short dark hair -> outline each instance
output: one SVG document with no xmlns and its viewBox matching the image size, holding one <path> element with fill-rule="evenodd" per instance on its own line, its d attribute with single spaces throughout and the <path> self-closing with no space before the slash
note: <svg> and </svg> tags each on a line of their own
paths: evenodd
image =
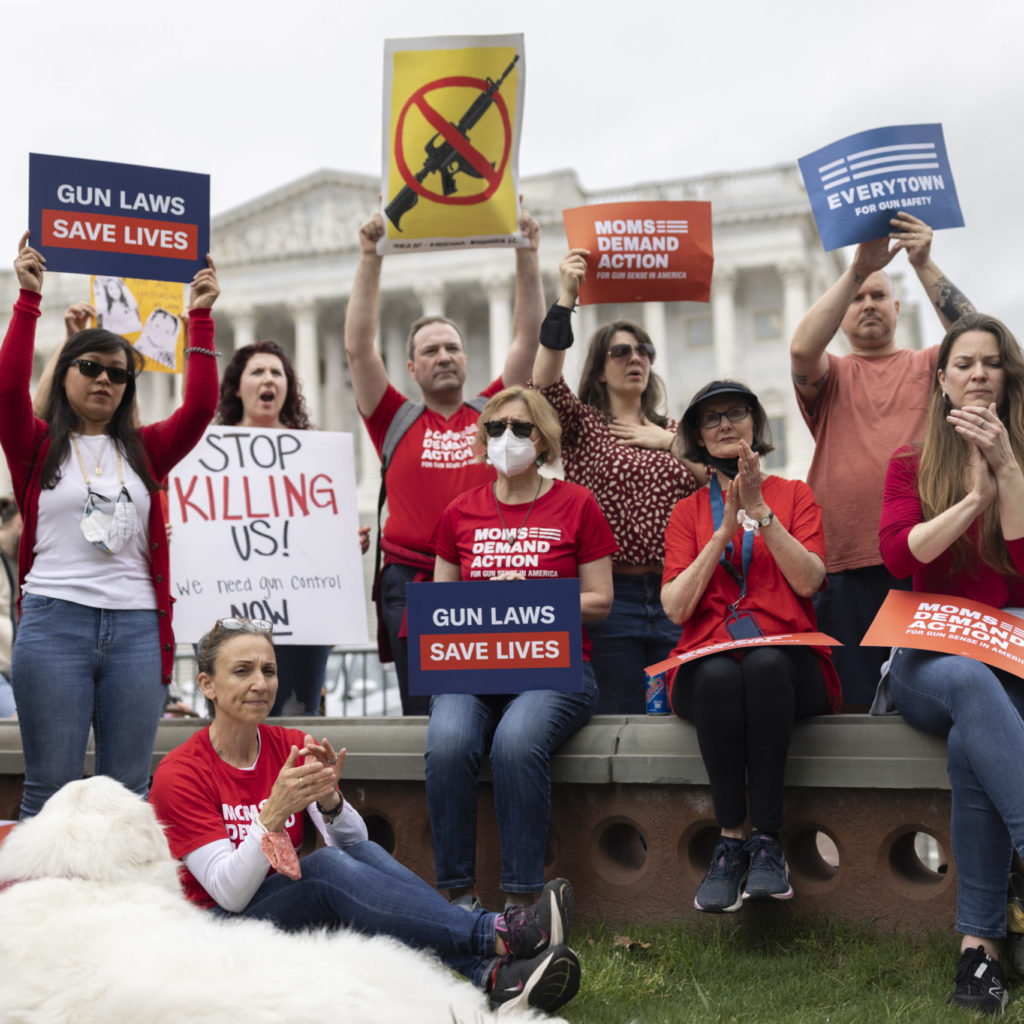
<svg viewBox="0 0 1024 1024">
<path fill-rule="evenodd" d="M 617 332 L 622 331 L 632 334 L 638 342 L 653 345 L 650 335 L 641 325 L 630 319 L 619 319 L 600 326 L 592 336 L 582 369 L 578 393 L 580 400 L 607 415 L 611 416 L 611 407 L 606 383 L 599 379 L 604 370 L 612 340 Z M 648 382 L 641 396 L 641 411 L 646 419 L 662 427 L 667 425 L 668 419 L 664 411 L 666 402 L 663 381 L 651 368 Z"/>
<path fill-rule="evenodd" d="M 699 444 L 701 433 L 699 423 L 700 407 L 705 398 L 731 394 L 744 401 L 751 410 L 753 421 L 753 442 L 750 449 L 761 456 L 774 450 L 768 418 L 756 395 L 745 385 L 729 379 L 711 381 L 695 393 L 679 423 L 679 433 L 683 443 L 683 459 L 706 464 L 708 452 L 705 446 Z"/>
<path fill-rule="evenodd" d="M 279 344 L 270 340 L 262 340 L 237 349 L 223 372 L 216 418 L 217 423 L 227 425 L 238 425 L 243 417 L 242 402 L 238 395 L 241 377 L 249 360 L 257 354 L 267 354 L 275 356 L 281 361 L 286 378 L 287 388 L 285 400 L 280 413 L 281 422 L 289 429 L 300 430 L 312 428 L 301 386 L 290 359 Z"/>
<path fill-rule="evenodd" d="M 40 472 L 40 487 L 53 488 L 60 478 L 60 467 L 70 453 L 70 435 L 80 427 L 79 418 L 69 403 L 64 386 L 66 375 L 73 363 L 87 353 L 107 353 L 124 352 L 128 376 L 120 402 L 104 430 L 116 443 L 133 469 L 151 492 L 159 488 L 151 476 L 147 460 L 135 424 L 136 379 L 144 364 L 143 356 L 123 337 L 101 328 L 91 328 L 78 332 L 65 342 L 58 356 L 43 415 L 50 431 L 51 443 Z"/>
<path fill-rule="evenodd" d="M 452 320 L 442 315 L 424 315 L 415 320 L 410 327 L 407 339 L 407 356 L 410 362 L 415 360 L 415 348 L 414 339 L 417 332 L 423 327 L 437 323 L 448 325 L 454 329 L 464 347 L 465 343 L 462 332 L 458 324 Z"/>
</svg>

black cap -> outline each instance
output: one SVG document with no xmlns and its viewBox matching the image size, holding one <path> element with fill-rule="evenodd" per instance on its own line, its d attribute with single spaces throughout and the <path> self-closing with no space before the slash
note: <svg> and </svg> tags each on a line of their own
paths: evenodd
<svg viewBox="0 0 1024 1024">
<path fill-rule="evenodd" d="M 688 417 L 700 404 L 709 399 L 728 394 L 736 394 L 752 399 L 755 405 L 759 405 L 759 401 L 755 393 L 746 386 L 738 382 L 729 380 L 721 380 L 712 382 L 704 388 L 700 389 L 692 399 L 683 416 Z"/>
</svg>

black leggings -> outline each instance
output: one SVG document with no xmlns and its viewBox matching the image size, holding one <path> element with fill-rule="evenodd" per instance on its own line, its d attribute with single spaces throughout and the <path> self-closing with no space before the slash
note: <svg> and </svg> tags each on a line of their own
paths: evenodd
<svg viewBox="0 0 1024 1024">
<path fill-rule="evenodd" d="M 672 704 L 676 714 L 695 725 L 701 754 L 708 773 L 717 822 L 723 828 L 738 828 L 746 821 L 748 789 L 751 826 L 760 830 L 776 832 L 781 829 L 783 813 L 783 778 L 794 721 L 826 712 L 828 706 L 825 682 L 818 660 L 808 647 L 750 647 L 733 652 L 707 656 L 681 666 L 672 685 Z"/>
</svg>

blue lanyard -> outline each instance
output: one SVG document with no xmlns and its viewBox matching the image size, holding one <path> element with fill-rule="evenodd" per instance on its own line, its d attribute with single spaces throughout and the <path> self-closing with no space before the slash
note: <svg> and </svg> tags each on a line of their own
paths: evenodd
<svg viewBox="0 0 1024 1024">
<path fill-rule="evenodd" d="M 742 577 L 737 571 L 732 561 L 733 549 L 732 541 L 730 541 L 720 559 L 720 563 L 726 570 L 741 586 L 741 592 L 738 599 L 730 607 L 734 610 L 746 593 L 746 581 L 752 559 L 753 541 L 753 531 L 744 531 L 742 545 Z M 715 473 L 709 484 L 713 526 L 716 531 L 722 525 L 725 504 L 721 488 Z"/>
</svg>

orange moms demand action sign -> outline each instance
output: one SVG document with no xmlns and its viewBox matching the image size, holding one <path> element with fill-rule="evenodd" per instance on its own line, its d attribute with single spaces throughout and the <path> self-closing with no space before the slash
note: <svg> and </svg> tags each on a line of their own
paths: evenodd
<svg viewBox="0 0 1024 1024">
<path fill-rule="evenodd" d="M 587 277 L 579 291 L 580 304 L 655 301 L 708 301 L 713 267 L 711 203 L 695 201 L 661 201 L 600 204 L 564 210 L 563 216 L 569 248 L 589 249 Z"/>
<path fill-rule="evenodd" d="M 968 657 L 1024 678 L 1024 619 L 1003 610 L 956 596 L 898 591 L 891 591 L 862 641 L 863 645 L 906 647 Z"/>
</svg>

